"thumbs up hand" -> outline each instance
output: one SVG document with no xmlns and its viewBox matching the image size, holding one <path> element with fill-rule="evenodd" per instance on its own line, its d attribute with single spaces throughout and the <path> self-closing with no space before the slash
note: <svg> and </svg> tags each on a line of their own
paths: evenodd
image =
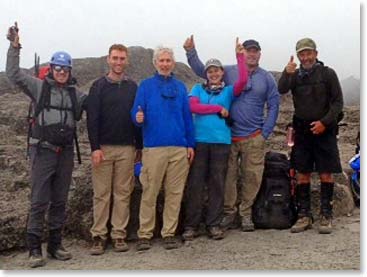
<svg viewBox="0 0 367 277">
<path fill-rule="evenodd" d="M 142 106 L 138 106 L 138 112 L 136 114 L 136 120 L 138 124 L 139 122 L 139 124 L 144 122 L 144 113 L 141 107 Z"/>
<path fill-rule="evenodd" d="M 243 46 L 239 41 L 239 40 L 238 36 L 236 39 L 235 48 L 236 54 L 245 54 L 245 50 Z"/>
<path fill-rule="evenodd" d="M 186 51 L 189 51 L 195 48 L 194 37 L 192 34 L 190 37 L 186 39 L 183 46 Z"/>
<path fill-rule="evenodd" d="M 290 59 L 286 67 L 286 72 L 289 74 L 294 74 L 296 70 L 297 66 L 298 65 L 294 62 L 294 58 L 293 54 L 290 58 Z"/>
<path fill-rule="evenodd" d="M 15 22 L 13 26 L 12 26 L 8 29 L 7 38 L 15 48 L 19 48 L 20 47 L 19 38 L 19 30 L 17 22 Z"/>
</svg>

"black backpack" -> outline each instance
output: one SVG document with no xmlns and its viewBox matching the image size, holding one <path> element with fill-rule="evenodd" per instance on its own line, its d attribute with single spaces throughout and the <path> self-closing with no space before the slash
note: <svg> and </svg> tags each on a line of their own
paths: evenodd
<svg viewBox="0 0 367 277">
<path fill-rule="evenodd" d="M 267 152 L 265 156 L 265 165 L 261 187 L 252 208 L 252 215 L 254 224 L 256 228 L 275 229 L 284 229 L 289 228 L 296 222 L 296 211 L 294 202 L 294 198 L 292 186 L 294 184 L 290 174 L 290 162 L 285 154 L 274 152 Z"/>
</svg>

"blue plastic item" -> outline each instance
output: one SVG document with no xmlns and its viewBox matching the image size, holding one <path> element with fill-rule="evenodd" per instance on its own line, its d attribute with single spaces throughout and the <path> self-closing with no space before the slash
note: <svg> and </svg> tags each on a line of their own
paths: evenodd
<svg viewBox="0 0 367 277">
<path fill-rule="evenodd" d="M 137 162 L 136 164 L 135 162 L 134 169 L 134 175 L 137 177 L 139 177 L 141 172 L 142 164 L 141 162 Z"/>
</svg>

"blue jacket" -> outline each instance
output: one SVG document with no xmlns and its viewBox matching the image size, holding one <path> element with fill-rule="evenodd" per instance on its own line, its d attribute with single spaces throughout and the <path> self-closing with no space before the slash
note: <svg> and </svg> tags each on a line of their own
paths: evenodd
<svg viewBox="0 0 367 277">
<path fill-rule="evenodd" d="M 194 114 L 195 137 L 196 142 L 205 143 L 231 144 L 231 132 L 230 128 L 225 122 L 224 118 L 220 118 L 216 112 L 211 114 Z M 219 94 L 210 94 L 204 89 L 202 84 L 195 84 L 192 89 L 190 96 L 199 98 L 201 104 L 219 105 L 229 110 L 230 110 L 233 99 L 235 98 L 233 94 L 233 86 L 225 86 Z"/>
<path fill-rule="evenodd" d="M 195 145 L 193 121 L 189 106 L 187 90 L 184 84 L 173 76 L 165 77 L 156 73 L 155 75 L 142 81 L 138 89 L 137 93 L 131 113 L 132 120 L 138 126 L 143 126 L 143 141 L 144 147 L 178 146 L 187 147 L 194 147 Z M 139 105 L 144 113 L 144 121 L 141 125 L 136 122 L 136 115 Z"/>
<path fill-rule="evenodd" d="M 247 85 L 243 93 L 233 101 L 230 112 L 231 118 L 235 121 L 231 129 L 232 136 L 247 136 L 260 129 L 264 138 L 268 138 L 275 126 L 279 111 L 280 97 L 274 77 L 267 71 L 259 67 L 249 75 Z M 205 78 L 204 67 L 203 63 L 201 62 L 195 49 L 194 49 L 186 53 L 189 65 L 198 76 Z M 228 85 L 234 85 L 234 84 L 238 77 L 237 65 L 231 65 L 227 66 L 224 66 L 224 82 Z M 264 117 L 264 107 L 266 103 L 267 109 L 267 118 Z"/>
</svg>

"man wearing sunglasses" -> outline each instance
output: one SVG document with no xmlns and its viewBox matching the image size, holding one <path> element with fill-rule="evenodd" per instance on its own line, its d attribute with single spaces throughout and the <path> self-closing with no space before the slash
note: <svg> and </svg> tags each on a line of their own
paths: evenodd
<svg viewBox="0 0 367 277">
<path fill-rule="evenodd" d="M 8 38 L 11 43 L 7 55 L 6 74 L 11 82 L 21 87 L 24 93 L 30 97 L 34 106 L 30 139 L 31 191 L 31 205 L 27 225 L 27 243 L 29 250 L 29 266 L 34 267 L 44 266 L 45 260 L 42 255 L 41 239 L 43 231 L 44 217 L 48 209 L 48 231 L 49 229 L 47 252 L 50 257 L 60 260 L 67 260 L 72 258 L 71 253 L 66 250 L 61 243 L 62 237 L 62 230 L 66 215 L 65 211 L 74 162 L 73 140 L 76 132 L 76 121 L 81 118 L 82 105 L 86 97 L 86 95 L 75 89 L 75 79 L 71 76 L 72 60 L 68 53 L 61 51 L 55 53 L 50 60 L 50 71 L 44 81 L 29 75 L 20 70 L 19 65 L 20 44 L 17 24 L 8 30 Z"/>
<path fill-rule="evenodd" d="M 270 135 L 276 123 L 279 109 L 280 97 L 275 80 L 270 73 L 259 66 L 261 54 L 261 46 L 256 40 L 251 39 L 244 41 L 243 45 L 247 57 L 246 62 L 248 70 L 248 82 L 243 92 L 234 101 L 231 107 L 230 115 L 233 120 L 233 124 L 231 128 L 232 141 L 225 186 L 224 215 L 220 226 L 224 229 L 232 227 L 238 210 L 241 219 L 241 230 L 245 232 L 254 231 L 254 225 L 252 219 L 252 206 L 260 188 L 264 166 L 265 150 L 265 141 Z M 193 36 L 190 36 L 184 43 L 189 65 L 198 76 L 205 78 L 205 72 L 203 63 L 199 59 L 195 46 Z M 224 67 L 224 74 L 223 79 L 226 85 L 232 85 L 236 82 L 238 74 L 237 65 L 228 65 Z M 237 181 L 239 178 L 241 189 L 240 203 L 238 208 L 236 207 L 237 197 Z M 240 179 L 238 174 L 238 166 L 240 167 L 241 175 Z M 265 106 L 267 110 L 267 114 L 265 117 L 264 110 Z M 240 165 L 237 163 L 240 159 Z"/>
</svg>

